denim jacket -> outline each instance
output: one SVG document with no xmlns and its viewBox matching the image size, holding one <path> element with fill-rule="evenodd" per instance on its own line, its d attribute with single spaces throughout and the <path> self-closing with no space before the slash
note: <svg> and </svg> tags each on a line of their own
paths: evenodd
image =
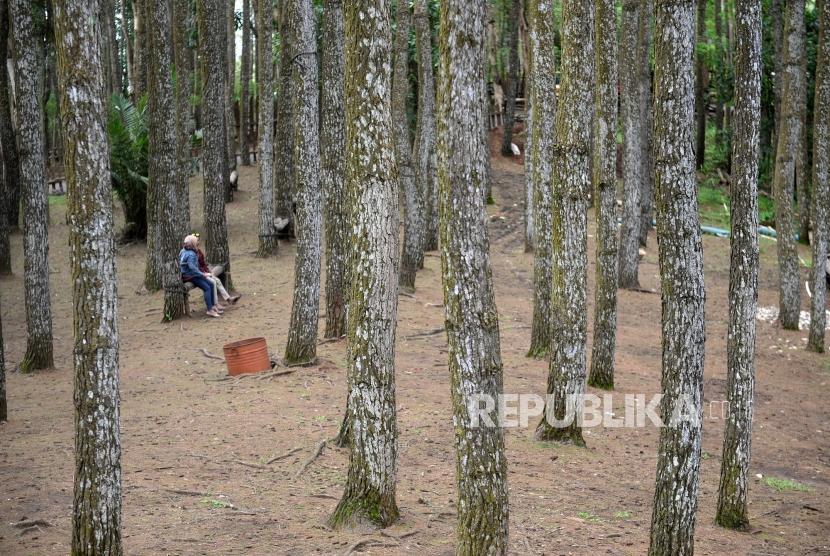
<svg viewBox="0 0 830 556">
<path fill-rule="evenodd" d="M 179 264 L 182 277 L 186 280 L 203 275 L 199 268 L 198 257 L 197 253 L 191 249 L 183 248 L 179 254 Z"/>
</svg>

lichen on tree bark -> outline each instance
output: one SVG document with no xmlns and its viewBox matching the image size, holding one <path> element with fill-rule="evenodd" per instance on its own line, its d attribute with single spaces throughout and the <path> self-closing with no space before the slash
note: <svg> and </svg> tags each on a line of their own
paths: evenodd
<svg viewBox="0 0 830 556">
<path fill-rule="evenodd" d="M 258 158 L 259 166 L 259 232 L 257 256 L 265 258 L 274 255 L 278 250 L 278 243 L 275 226 L 274 183 L 274 113 L 273 90 L 273 13 L 271 0 L 257 0 L 256 16 L 257 38 L 256 45 L 257 49 L 259 126 L 258 124 L 259 138 Z"/>
<path fill-rule="evenodd" d="M 420 198 L 420 211 L 421 221 L 420 244 L 417 255 L 417 268 L 424 268 L 424 251 L 437 249 L 438 228 L 435 138 L 435 84 L 433 66 L 432 34 L 426 0 L 415 0 L 414 13 L 414 21 L 418 67 L 418 107 L 415 139 L 413 148 L 415 161 L 414 166 L 417 188 L 417 194 Z"/>
</svg>

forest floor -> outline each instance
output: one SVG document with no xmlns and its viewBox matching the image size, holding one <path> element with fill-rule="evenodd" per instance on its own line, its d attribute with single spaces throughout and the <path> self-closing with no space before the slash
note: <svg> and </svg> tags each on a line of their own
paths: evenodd
<svg viewBox="0 0 830 556">
<path fill-rule="evenodd" d="M 318 443 L 337 434 L 345 402 L 345 340 L 318 345 L 319 364 L 281 376 L 215 381 L 225 375 L 224 362 L 206 357 L 201 350 L 220 356 L 224 342 L 265 335 L 273 355 L 283 355 L 291 307 L 295 245 L 283 243 L 276 259 L 258 260 L 256 168 L 241 169 L 240 190 L 227 209 L 235 285 L 244 298 L 220 319 L 204 318 L 200 292 L 190 295 L 195 318 L 161 324 L 162 294 L 139 294 L 144 272 L 144 244 L 118 247 L 124 548 L 126 554 L 345 554 L 354 549 L 369 554 L 454 554 L 455 461 L 440 278 L 440 258 L 429 252 L 414 297 L 399 297 L 396 366 L 399 448 L 397 492 L 401 521 L 384 531 L 331 531 L 324 525 L 341 495 L 348 464 L 348 451 L 329 446 L 304 470 Z M 757 382 L 749 502 L 752 525 L 748 532 L 730 532 L 714 526 L 723 426 L 721 401 L 725 399 L 728 267 L 728 240 L 705 236 L 706 323 L 705 414 L 696 550 L 697 554 L 830 554 L 830 411 L 824 398 L 830 387 L 830 358 L 805 352 L 806 332 L 783 331 L 774 323 L 758 321 Z M 510 500 L 510 552 L 514 554 L 644 554 L 647 549 L 659 430 L 655 427 L 586 429 L 587 449 L 549 445 L 532 440 L 533 420 L 527 428 L 506 429 Z M 0 426 L 0 554 L 68 554 L 73 487 L 72 306 L 64 204 L 52 203 L 49 237 L 56 368 L 27 376 L 14 372 L 8 378 L 10 421 Z M 495 206 L 488 207 L 494 284 L 501 323 L 501 344 L 506 392 L 544 394 L 548 363 L 526 358 L 532 317 L 532 255 L 524 253 L 522 227 L 524 179 L 521 164 L 495 156 L 493 164 Z M 625 394 L 644 394 L 647 401 L 660 390 L 660 303 L 656 239 L 652 231 L 640 273 L 643 292 L 620 291 L 614 412 L 622 414 Z M 12 237 L 14 276 L 2 280 L 2 316 L 7 362 L 14 369 L 25 351 L 21 235 Z M 777 305 L 775 242 L 763 238 L 759 305 Z M 196 223 L 202 213 L 201 178 L 194 178 L 190 205 Z M 39 527 L 22 530 L 11 525 L 25 519 L 46 521 Z M 591 219 L 589 292 L 593 292 L 593 223 Z"/>
</svg>

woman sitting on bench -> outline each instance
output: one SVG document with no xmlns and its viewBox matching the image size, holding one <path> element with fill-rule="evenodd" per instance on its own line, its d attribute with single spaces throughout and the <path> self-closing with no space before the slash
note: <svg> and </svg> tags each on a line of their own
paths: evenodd
<svg viewBox="0 0 830 556">
<path fill-rule="evenodd" d="M 205 302 L 207 309 L 206 315 L 216 318 L 220 317 L 223 310 L 218 304 L 214 292 L 214 285 L 212 279 L 212 275 L 208 272 L 202 272 L 199 267 L 197 250 L 198 248 L 198 237 L 194 235 L 188 235 L 184 240 L 182 249 L 179 254 L 179 262 L 181 275 L 184 282 L 191 282 L 197 287 L 203 290 Z"/>
<path fill-rule="evenodd" d="M 240 299 L 241 295 L 236 295 L 232 296 L 228 293 L 219 277 L 223 274 L 225 269 L 224 265 L 218 265 L 211 267 L 207 264 L 204 253 L 199 246 L 199 240 L 200 236 L 197 232 L 192 235 L 196 237 L 196 243 L 195 247 L 198 258 L 198 265 L 200 270 L 208 279 L 212 281 L 214 287 L 213 291 L 214 299 L 218 302 L 219 298 L 234 305 Z M 219 305 L 220 309 L 225 308 L 221 305 Z"/>
</svg>

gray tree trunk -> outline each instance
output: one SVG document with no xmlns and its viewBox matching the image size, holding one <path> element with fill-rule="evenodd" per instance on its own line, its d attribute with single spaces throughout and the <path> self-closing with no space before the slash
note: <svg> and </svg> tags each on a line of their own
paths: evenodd
<svg viewBox="0 0 830 556">
<path fill-rule="evenodd" d="M 225 82 L 225 113 L 227 141 L 226 141 L 228 168 L 229 172 L 236 169 L 236 156 L 238 143 L 237 138 L 237 124 L 234 107 L 235 95 L 236 68 L 235 47 L 235 1 L 225 0 L 226 16 L 224 20 L 226 27 L 226 39 L 224 43 L 226 51 L 224 60 L 227 65 L 227 78 Z M 229 175 L 226 179 L 226 189 L 225 198 L 226 202 L 232 201 L 233 197 Z"/>
<path fill-rule="evenodd" d="M 761 61 L 761 0 L 750 0 L 736 4 L 736 43 L 734 126 L 732 143 L 731 234 L 731 256 L 729 306 L 730 310 L 727 340 L 727 389 L 728 413 L 725 425 L 716 522 L 723 527 L 742 529 L 748 525 L 747 497 L 753 408 L 754 378 L 755 328 L 759 258 L 757 229 L 758 223 L 758 192 L 757 183 L 760 146 Z"/>
<path fill-rule="evenodd" d="M 670 3 L 655 2 L 655 92 L 654 115 L 655 175 L 655 201 L 662 297 L 662 385 L 661 416 L 665 424 L 660 433 L 649 555 L 692 555 L 698 493 L 701 434 L 705 324 L 704 306 L 705 298 L 701 236 L 698 216 L 695 153 L 693 144 L 695 88 L 694 80 L 695 0 L 679 0 Z"/>
<path fill-rule="evenodd" d="M 279 81 L 280 85 L 277 102 L 276 116 L 274 192 L 276 216 L 282 219 L 287 219 L 291 223 L 286 230 L 287 236 L 294 224 L 294 217 L 292 209 L 295 176 L 294 157 L 294 126 L 293 105 L 295 93 L 292 88 L 292 65 L 294 37 L 295 32 L 287 19 L 287 2 L 282 2 L 280 8 L 280 44 Z"/>
<path fill-rule="evenodd" d="M 798 256 L 796 250 L 793 200 L 796 172 L 796 162 L 801 144 L 801 137 L 805 104 L 805 77 L 802 64 L 804 54 L 804 0 L 795 0 L 785 3 L 784 17 L 785 21 L 784 39 L 781 116 L 779 120 L 773 188 L 775 195 L 775 204 L 777 236 L 777 248 L 779 267 L 779 317 L 784 329 L 797 330 L 800 310 L 800 284 Z"/>
<path fill-rule="evenodd" d="M 554 157 L 554 133 L 553 124 L 556 112 L 555 77 L 554 22 L 553 2 L 549 0 L 531 0 L 528 6 L 529 37 L 532 57 L 530 82 L 533 107 L 530 127 L 532 135 L 529 155 L 532 160 L 530 168 L 533 193 L 534 233 L 535 246 L 534 253 L 534 305 L 530 347 L 527 356 L 541 359 L 547 355 L 551 347 L 551 334 L 552 250 L 553 246 L 551 234 L 552 202 L 551 194 L 552 184 L 552 164 Z"/>
<path fill-rule="evenodd" d="M 121 461 L 119 401 L 119 347 L 114 232 L 106 123 L 107 103 L 101 56 L 102 29 L 96 15 L 99 2 L 83 0 L 58 0 L 54 3 L 59 77 L 60 104 L 64 130 L 64 166 L 68 189 L 69 246 L 73 289 L 75 437 L 75 470 L 72 525 L 72 554 L 122 554 L 121 535 Z"/>
<path fill-rule="evenodd" d="M 420 212 L 421 205 L 412 158 L 412 141 L 407 114 L 407 100 L 411 89 L 409 81 L 409 40 L 412 20 L 408 2 L 397 2 L 396 28 L 392 92 L 392 113 L 394 132 L 395 153 L 400 181 L 405 200 L 405 207 L 404 237 L 400 268 L 399 286 L 404 291 L 414 292 L 416 273 L 419 268 L 421 246 L 422 220 Z"/>
<path fill-rule="evenodd" d="M 173 58 L 176 69 L 176 88 L 175 93 L 177 109 L 176 116 L 178 163 L 178 208 L 177 225 L 178 235 L 182 238 L 191 232 L 190 220 L 189 183 L 191 171 L 191 139 L 194 129 L 191 107 L 191 96 L 193 92 L 193 48 L 190 43 L 190 34 L 194 25 L 194 16 L 190 0 L 173 0 Z"/>
<path fill-rule="evenodd" d="M 519 52 L 518 45 L 519 23 L 519 14 L 522 0 L 511 0 L 508 21 L 507 39 L 508 59 L 508 75 L 504 92 L 505 96 L 505 104 L 503 138 L 501 152 L 502 156 L 512 156 L 513 130 L 515 123 L 515 107 L 519 81 Z"/>
<path fill-rule="evenodd" d="M 132 97 L 135 103 L 146 93 L 147 89 L 149 58 L 148 59 L 147 18 L 148 5 L 151 0 L 132 0 L 134 33 L 134 44 L 133 48 L 134 56 L 134 64 Z"/>
<path fill-rule="evenodd" d="M 495 426 L 475 426 L 471 421 L 477 395 L 485 395 L 494 400 L 503 392 L 498 317 L 493 291 L 485 208 L 486 159 L 489 155 L 482 130 L 485 120 L 481 112 L 485 105 L 473 92 L 485 93 L 480 83 L 485 61 L 485 27 L 486 5 L 484 0 L 447 0 L 441 3 L 440 74 L 438 93 L 438 141 L 440 236 L 445 314 L 449 351 L 449 365 L 455 434 L 457 495 L 457 536 L 456 555 L 505 554 L 508 546 L 507 466 L 503 430 L 495 413 L 491 413 Z"/>
<path fill-rule="evenodd" d="M 324 4 L 321 67 L 321 127 L 320 132 L 322 173 L 321 177 L 324 199 L 326 246 L 326 324 L 324 336 L 328 338 L 337 338 L 346 334 L 346 310 L 349 286 L 346 280 L 346 269 L 349 254 L 348 243 L 349 224 L 345 185 L 344 70 L 344 23 L 342 2 L 338 0 L 326 0 Z"/>
<path fill-rule="evenodd" d="M 12 119 L 12 112 L 10 78 L 8 71 L 8 66 L 5 62 L 0 64 L 0 143 L 2 150 L 2 157 L 4 168 L 4 189 L 3 196 L 5 200 L 4 211 L 9 232 L 17 230 L 19 226 L 20 190 L 19 165 L 18 151 Z M 7 50 L 10 32 L 9 23 L 9 0 L 0 0 L 0 60 L 5 60 L 9 57 Z"/>
<path fill-rule="evenodd" d="M 533 52 L 528 47 L 527 62 L 527 73 L 526 86 L 527 92 L 526 97 L 527 115 L 525 131 L 526 142 L 524 167 L 525 171 L 525 203 L 524 226 L 524 251 L 528 253 L 533 252 L 535 243 L 534 236 L 534 194 L 535 190 L 533 177 L 534 173 L 533 167 L 534 159 L 532 155 L 533 149 L 534 89 L 532 80 L 533 66 Z M 532 6 L 529 1 L 527 12 L 532 11 Z M 530 43 L 529 31 L 528 34 L 528 43 Z"/>
<path fill-rule="evenodd" d="M 370 3 L 346 2 L 345 7 L 345 58 L 346 140 L 346 188 L 355 206 L 350 233 L 352 275 L 348 317 L 348 370 L 349 394 L 346 419 L 350 426 L 351 454 L 344 493 L 328 523 L 335 527 L 366 525 L 385 527 L 397 520 L 399 513 L 395 499 L 397 448 L 394 353 L 397 310 L 398 258 L 398 184 L 394 153 L 390 97 L 377 91 L 391 91 L 392 38 L 389 5 L 386 0 L 375 0 Z"/>
<path fill-rule="evenodd" d="M 808 345 L 808 349 L 820 353 L 824 351 L 826 318 L 826 266 L 828 246 L 828 235 L 830 235 L 830 6 L 828 0 L 823 0 L 819 16 L 820 31 L 817 49 L 816 82 L 813 117 L 814 126 L 813 133 L 813 215 L 814 225 L 812 246 L 813 250 L 813 261 L 811 273 L 813 295 L 811 302 L 811 321 Z"/>
<path fill-rule="evenodd" d="M 553 291 L 552 296 L 552 344 L 547 391 L 549 396 L 545 410 L 545 417 L 536 429 L 536 439 L 583 445 L 581 417 L 586 378 L 587 307 L 587 203 L 590 186 L 590 133 L 593 109 L 591 88 L 595 48 L 591 40 L 593 24 L 593 10 L 590 0 L 566 0 L 562 7 L 562 83 L 555 125 L 552 194 Z M 561 426 L 555 426 L 554 419 L 566 420 Z"/>
<path fill-rule="evenodd" d="M 227 30 L 225 0 L 198 0 L 199 35 L 202 64 L 202 122 L 203 136 L 202 159 L 204 182 L 204 202 L 203 225 L 207 259 L 211 264 L 226 264 L 225 285 L 228 290 L 232 289 L 225 205 L 226 184 L 229 176 L 226 140 L 225 81 L 227 77 L 226 50 Z"/>
<path fill-rule="evenodd" d="M 616 224 L 616 139 L 617 117 L 617 32 L 615 5 L 614 0 L 595 0 L 595 113 L 593 178 L 596 220 L 596 280 L 592 355 L 588 385 L 611 390 L 614 386 L 614 359 L 616 339 L 618 269 L 618 254 Z"/>
<path fill-rule="evenodd" d="M 17 97 L 16 108 L 17 114 L 21 191 L 23 199 L 24 265 L 24 277 L 27 330 L 27 344 L 26 353 L 20 365 L 21 372 L 53 367 L 53 350 L 51 304 L 49 290 L 48 241 L 48 218 L 44 171 L 44 134 L 42 112 L 40 105 L 42 50 L 39 46 L 40 38 L 36 35 L 35 18 L 43 15 L 36 12 L 38 5 L 26 0 L 12 0 L 10 4 L 11 18 L 15 45 L 14 66 Z"/>
<path fill-rule="evenodd" d="M 630 289 L 639 289 L 638 269 L 639 263 L 639 238 L 641 230 L 641 197 L 643 188 L 642 137 L 642 123 L 639 98 L 641 91 L 639 87 L 638 23 L 641 19 L 642 6 L 640 0 L 622 0 L 620 43 L 620 117 L 623 136 L 622 156 L 623 204 L 622 225 L 620 230 L 619 251 L 619 287 Z"/>
<path fill-rule="evenodd" d="M 320 185 L 320 164 L 318 124 L 318 69 L 315 22 L 312 0 L 291 0 L 289 7 L 291 24 L 296 34 L 297 55 L 292 65 L 292 75 L 293 89 L 296 93 L 293 110 L 295 117 L 294 162 L 296 170 L 296 222 L 297 250 L 293 302 L 285 358 L 287 364 L 311 364 L 316 358 L 320 291 L 322 203 Z"/>
<path fill-rule="evenodd" d="M 251 125 L 250 106 L 250 86 L 252 66 L 251 55 L 250 6 L 251 0 L 243 0 L 242 21 L 242 46 L 240 76 L 240 98 L 239 102 L 240 120 L 239 142 L 240 146 L 242 165 L 247 166 L 251 164 L 250 147 L 250 129 Z"/>
<path fill-rule="evenodd" d="M 696 91 L 695 98 L 696 128 L 696 169 L 702 169 L 705 160 L 706 126 L 708 103 L 708 85 L 707 70 L 704 56 L 707 39 L 706 26 L 706 14 L 707 0 L 696 0 L 697 10 L 697 33 L 696 38 L 698 47 L 696 53 L 695 78 Z"/>
<path fill-rule="evenodd" d="M 169 124 L 178 121 L 172 82 L 172 26 L 169 2 L 161 1 L 156 3 L 150 11 L 149 48 L 151 63 L 149 79 L 149 187 L 156 189 L 157 203 L 156 249 L 164 296 L 163 320 L 173 320 L 186 315 L 187 311 L 186 293 L 181 279 L 178 259 L 182 238 L 180 226 L 176 220 L 180 215 L 180 188 L 179 173 L 185 169 L 179 166 L 179 145 L 176 127 Z"/>
<path fill-rule="evenodd" d="M 106 14 L 106 28 L 109 58 L 109 81 L 110 93 L 118 92 L 122 94 L 123 88 L 122 69 L 121 67 L 119 45 L 116 36 L 115 14 L 116 10 L 116 0 L 106 0 L 102 3 Z"/>
<path fill-rule="evenodd" d="M 274 81 L 272 72 L 273 68 L 273 13 L 271 0 L 257 0 L 256 10 L 258 87 L 259 109 L 259 146 L 258 150 L 259 172 L 259 241 L 257 256 L 265 258 L 275 255 L 278 249 L 277 231 L 275 225 L 274 186 L 274 112 L 273 91 Z"/>
<path fill-rule="evenodd" d="M 643 247 L 647 245 L 648 232 L 652 229 L 653 215 L 653 177 L 652 116 L 652 80 L 650 58 L 652 38 L 652 32 L 653 0 L 645 0 L 640 11 L 638 25 L 638 57 L 637 66 L 639 73 L 638 84 L 639 88 L 640 136 L 641 187 L 640 200 L 640 222 L 639 245 Z"/>
<path fill-rule="evenodd" d="M 418 268 L 424 268 L 424 251 L 437 249 L 438 243 L 437 176 L 436 174 L 435 129 L 435 84 L 432 53 L 432 34 L 426 0 L 415 0 L 415 8 L 414 21 L 418 62 L 418 110 L 414 149 L 416 182 L 421 205 L 421 244 L 418 251 Z"/>
</svg>

